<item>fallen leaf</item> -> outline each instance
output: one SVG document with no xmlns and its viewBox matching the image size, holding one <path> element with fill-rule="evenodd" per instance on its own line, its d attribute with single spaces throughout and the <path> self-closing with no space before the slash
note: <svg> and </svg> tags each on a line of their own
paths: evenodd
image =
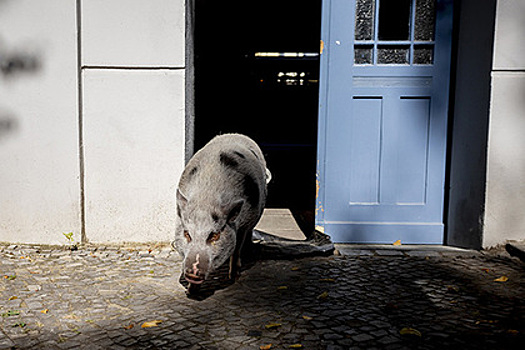
<svg viewBox="0 0 525 350">
<path fill-rule="evenodd" d="M 301 269 L 297 266 L 294 266 L 290 269 L 293 271 L 297 271 Z"/>
<path fill-rule="evenodd" d="M 146 328 L 155 327 L 159 325 L 159 324 L 163 322 L 162 320 L 152 320 L 154 321 L 150 321 L 144 322 L 141 326 L 141 328 Z"/>
<path fill-rule="evenodd" d="M 402 245 L 401 240 L 398 240 L 394 242 L 393 245 L 396 246 L 401 246 Z"/>
<path fill-rule="evenodd" d="M 303 319 L 308 321 L 314 319 L 312 317 L 305 315 L 302 316 Z"/>
<path fill-rule="evenodd" d="M 258 348 L 261 350 L 267 350 L 271 349 L 272 345 L 273 344 L 269 344 L 265 345 L 262 345 Z"/>
<path fill-rule="evenodd" d="M 487 273 L 489 273 L 491 270 L 487 268 L 485 268 L 481 269 L 481 270 Z"/>
<path fill-rule="evenodd" d="M 328 296 L 328 292 L 326 291 L 317 296 L 317 299 L 322 300 L 327 298 Z"/>
<path fill-rule="evenodd" d="M 17 279 L 16 278 L 17 276 L 15 275 L 4 275 L 4 279 L 11 280 Z"/>
<path fill-rule="evenodd" d="M 447 286 L 447 291 L 450 292 L 459 292 L 459 287 L 451 285 L 447 285 L 446 288 Z"/>
<path fill-rule="evenodd" d="M 278 286 L 277 289 L 280 290 L 287 290 L 288 288 L 288 286 Z"/>
<path fill-rule="evenodd" d="M 274 329 L 282 326 L 282 324 L 280 323 L 272 323 L 265 325 L 265 328 L 268 329 Z"/>
<path fill-rule="evenodd" d="M 124 326 L 124 329 L 129 330 L 133 328 L 134 326 L 134 324 L 130 324 L 126 326 Z"/>
<path fill-rule="evenodd" d="M 416 329 L 408 327 L 405 327 L 401 329 L 399 333 L 402 335 L 412 335 L 420 337 L 422 336 L 421 332 Z"/>
<path fill-rule="evenodd" d="M 20 311 L 18 310 L 8 310 L 8 311 L 1 314 L 2 318 L 3 317 L 15 316 L 20 315 Z"/>
<path fill-rule="evenodd" d="M 49 309 L 46 309 L 39 311 L 44 314 L 47 314 L 49 311 Z"/>
<path fill-rule="evenodd" d="M 335 279 L 331 278 L 324 278 L 319 280 L 322 282 L 335 282 Z"/>
<path fill-rule="evenodd" d="M 509 278 L 505 276 L 502 276 L 496 279 L 493 280 L 496 282 L 507 282 Z"/>
<path fill-rule="evenodd" d="M 22 328 L 26 326 L 26 323 L 22 322 L 19 322 L 11 326 L 14 327 L 18 327 Z"/>
<path fill-rule="evenodd" d="M 16 296 L 12 296 L 8 299 L 9 301 L 14 300 L 19 298 Z"/>
<path fill-rule="evenodd" d="M 510 334 L 515 335 L 519 334 L 519 331 L 518 330 L 510 329 L 506 331 L 508 332 L 506 333 Z"/>
<path fill-rule="evenodd" d="M 291 344 L 293 345 L 289 345 L 289 348 L 295 349 L 299 349 L 303 348 L 303 345 L 301 344 Z"/>
</svg>

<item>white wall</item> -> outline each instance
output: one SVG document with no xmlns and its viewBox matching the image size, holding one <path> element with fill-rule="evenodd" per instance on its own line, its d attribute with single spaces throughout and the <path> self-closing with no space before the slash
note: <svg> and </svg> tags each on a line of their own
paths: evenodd
<svg viewBox="0 0 525 350">
<path fill-rule="evenodd" d="M 15 242 L 61 244 L 67 243 L 63 233 L 72 232 L 78 242 L 85 227 L 87 242 L 154 241 L 169 241 L 172 235 L 175 213 L 174 195 L 177 182 L 184 165 L 185 109 L 185 0 L 87 0 L 75 1 L 53 0 L 0 0 L 0 60 L 9 52 L 23 52 L 39 58 L 40 69 L 7 76 L 0 72 L 0 241 Z M 83 229 L 82 213 L 86 215 Z M 82 198 L 82 179 L 85 184 Z"/>
<path fill-rule="evenodd" d="M 22 54 L 37 60 L 38 68 L 7 74 L 0 73 L 0 125 L 4 125 L 4 131 L 0 131 L 0 241 L 36 243 L 53 243 L 62 244 L 66 242 L 63 233 L 73 232 L 76 239 L 80 238 L 80 194 L 78 148 L 78 103 L 76 22 L 75 1 L 51 0 L 32 1 L 28 0 L 5 1 L 0 1 L 0 56 L 4 59 L 14 55 Z"/>
<path fill-rule="evenodd" d="M 525 47 L 523 43 L 525 28 L 525 0 L 499 0 L 497 5 L 495 40 L 495 48 L 492 78 L 491 114 L 489 126 L 488 165 L 488 173 L 484 236 L 483 241 L 483 246 L 488 247 L 503 243 L 507 240 L 525 240 Z"/>
<path fill-rule="evenodd" d="M 176 213 L 174 196 L 177 183 L 184 166 L 185 125 L 184 70 L 184 50 L 185 46 L 184 27 L 184 0 L 91 0 L 82 2 L 82 29 L 83 105 L 85 168 L 85 219 L 86 237 L 89 242 L 134 241 L 168 241 L 172 238 Z"/>
<path fill-rule="evenodd" d="M 84 116 L 86 227 L 87 238 L 90 242 L 131 241 L 168 241 L 174 233 L 175 205 L 175 190 L 184 165 L 184 72 L 165 70 L 84 70 Z"/>
</svg>

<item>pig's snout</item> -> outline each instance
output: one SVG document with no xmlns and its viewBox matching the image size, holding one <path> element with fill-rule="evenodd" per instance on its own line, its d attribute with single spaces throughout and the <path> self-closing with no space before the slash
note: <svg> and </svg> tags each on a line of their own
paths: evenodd
<svg viewBox="0 0 525 350">
<path fill-rule="evenodd" d="M 204 282 L 208 269 L 208 260 L 205 255 L 197 253 L 197 254 L 193 256 L 186 259 L 185 268 L 185 279 L 189 282 L 193 284 L 200 284 Z"/>
</svg>

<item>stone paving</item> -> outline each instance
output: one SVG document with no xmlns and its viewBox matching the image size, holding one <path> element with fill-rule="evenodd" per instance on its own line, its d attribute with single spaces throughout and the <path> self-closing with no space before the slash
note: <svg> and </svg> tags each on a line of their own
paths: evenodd
<svg viewBox="0 0 525 350">
<path fill-rule="evenodd" d="M 179 281 L 181 259 L 167 247 L 83 247 L 75 251 L 63 248 L 24 246 L 0 246 L 0 349 L 250 349 L 440 349 L 448 347 L 454 349 L 523 349 L 525 342 L 525 264 L 503 252 L 483 253 L 468 251 L 375 249 L 371 247 L 340 248 L 342 256 L 314 257 L 291 260 L 259 260 L 243 273 L 237 282 L 201 301 L 189 299 Z"/>
</svg>

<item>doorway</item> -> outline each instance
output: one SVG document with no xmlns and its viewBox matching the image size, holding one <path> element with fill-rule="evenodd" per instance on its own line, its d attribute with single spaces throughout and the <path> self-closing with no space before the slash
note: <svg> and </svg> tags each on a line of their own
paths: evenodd
<svg viewBox="0 0 525 350">
<path fill-rule="evenodd" d="M 195 0 L 194 27 L 195 90 L 195 150 L 199 149 L 216 135 L 233 132 L 245 134 L 254 139 L 261 147 L 272 175 L 268 189 L 267 208 L 289 208 L 307 238 L 314 228 L 315 183 L 317 140 L 319 75 L 319 49 L 321 26 L 321 0 L 290 0 L 240 1 L 220 2 L 212 0 Z"/>
</svg>

